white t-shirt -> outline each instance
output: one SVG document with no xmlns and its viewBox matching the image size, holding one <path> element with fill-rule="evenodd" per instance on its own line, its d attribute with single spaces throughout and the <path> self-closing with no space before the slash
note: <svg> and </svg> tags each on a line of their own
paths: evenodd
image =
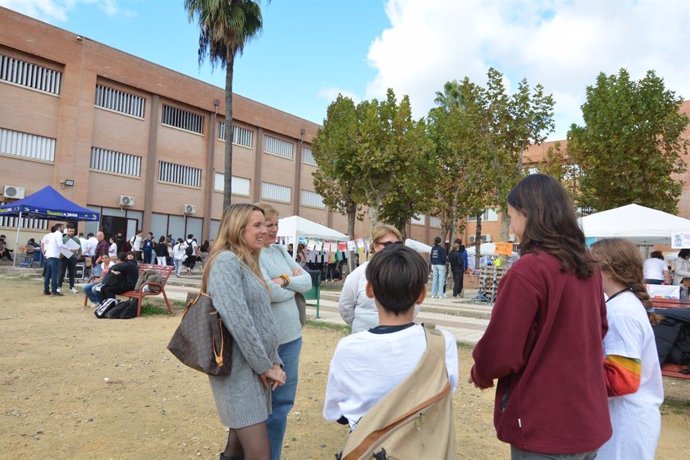
<svg viewBox="0 0 690 460">
<path fill-rule="evenodd" d="M 44 249 L 46 258 L 60 258 L 60 251 L 63 246 L 63 234 L 58 229 L 56 231 L 47 235 L 43 238 L 42 242 Z"/>
<path fill-rule="evenodd" d="M 92 257 L 95 255 L 96 248 L 98 244 L 98 240 L 95 236 L 91 236 L 93 237 L 88 238 L 88 250 L 85 255 L 88 255 Z"/>
<path fill-rule="evenodd" d="M 111 257 L 116 257 L 117 255 L 117 244 L 115 243 L 113 243 L 109 245 L 108 254 Z"/>
<path fill-rule="evenodd" d="M 132 251 L 138 252 L 141 251 L 141 247 L 142 237 L 139 235 L 134 235 L 130 240 L 131 245 L 132 247 Z"/>
<path fill-rule="evenodd" d="M 426 340 L 423 326 L 417 324 L 399 331 L 390 333 L 377 334 L 365 331 L 348 336 L 340 340 L 330 364 L 323 414 L 327 421 L 337 421 L 342 415 L 347 418 L 352 428 L 361 417 L 383 397 L 412 373 L 426 349 Z M 456 339 L 450 332 L 440 329 L 444 336 L 446 347 L 446 366 L 453 393 L 456 391 L 459 375 Z"/>
<path fill-rule="evenodd" d="M 607 317 L 609 328 L 604 340 L 605 355 L 617 355 L 641 360 L 641 376 L 640 387 L 635 393 L 609 398 L 609 409 L 614 435 L 598 450 L 597 459 L 626 459 L 653 460 L 661 428 L 661 419 L 659 408 L 664 399 L 662 378 L 653 331 L 644 307 L 637 297 L 631 292 L 625 292 L 607 301 Z"/>
<path fill-rule="evenodd" d="M 664 280 L 664 273 L 667 269 L 667 266 L 663 260 L 656 258 L 649 258 L 644 261 L 643 270 L 643 279 Z"/>
<path fill-rule="evenodd" d="M 355 269 L 346 277 L 339 299 L 339 309 L 341 316 L 345 322 L 351 325 L 353 333 L 364 331 L 379 325 L 379 318 L 374 299 L 367 296 L 365 291 L 367 282 L 366 275 L 366 268 L 369 262 L 367 261 Z"/>
</svg>

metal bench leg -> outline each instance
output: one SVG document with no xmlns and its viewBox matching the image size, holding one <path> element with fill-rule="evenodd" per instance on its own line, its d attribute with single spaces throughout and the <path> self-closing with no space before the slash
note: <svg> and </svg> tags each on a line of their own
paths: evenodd
<svg viewBox="0 0 690 460">
<path fill-rule="evenodd" d="M 161 292 L 164 298 L 167 309 L 170 316 L 174 316 L 174 315 L 173 311 L 169 302 L 166 294 L 164 290 L 161 291 Z"/>
</svg>

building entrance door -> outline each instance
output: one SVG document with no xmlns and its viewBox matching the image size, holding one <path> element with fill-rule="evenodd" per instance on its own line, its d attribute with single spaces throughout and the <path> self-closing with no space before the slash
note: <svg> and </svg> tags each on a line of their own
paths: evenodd
<svg viewBox="0 0 690 460">
<path fill-rule="evenodd" d="M 124 217 L 108 216 L 102 216 L 102 228 L 106 239 L 113 237 L 119 233 L 126 235 L 128 229 L 127 228 L 128 219 Z"/>
</svg>

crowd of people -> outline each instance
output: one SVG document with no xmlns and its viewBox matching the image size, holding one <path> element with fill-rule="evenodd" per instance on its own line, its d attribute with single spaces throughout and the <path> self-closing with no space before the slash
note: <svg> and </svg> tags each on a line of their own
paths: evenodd
<svg viewBox="0 0 690 460">
<path fill-rule="evenodd" d="M 600 240 L 588 249 L 573 206 L 563 187 L 549 175 L 533 174 L 520 181 L 506 198 L 512 229 L 519 241 L 520 256 L 501 280 L 488 328 L 473 350 L 474 363 L 467 381 L 482 390 L 496 386 L 494 421 L 498 438 L 510 445 L 512 459 L 653 459 L 661 428 L 659 408 L 663 400 L 663 387 L 652 327 L 658 321 L 644 284 L 661 283 L 690 278 L 690 250 L 682 250 L 671 271 L 655 251 L 644 264 L 636 245 L 621 239 Z M 198 246 L 192 235 L 182 238 L 143 236 L 139 230 L 127 243 L 116 237 L 106 240 L 102 232 L 87 237 L 85 246 L 72 225 L 55 224 L 39 245 L 46 258 L 44 293 L 57 296 L 67 273 L 70 290 L 74 289 L 74 258 L 93 257 L 92 273 L 101 277 L 83 288 L 94 304 L 132 287 L 137 277 L 137 262 L 174 264 L 176 273 L 195 267 L 186 260 L 204 253 L 202 284 L 235 342 L 230 375 L 208 377 L 220 420 L 230 429 L 222 459 L 280 459 L 289 413 L 294 405 L 298 383 L 303 321 L 299 312 L 299 297 L 313 286 L 301 256 L 276 243 L 279 213 L 268 203 L 231 205 L 226 209 L 215 240 Z M 402 234 L 393 226 L 378 223 L 371 231 L 371 256 L 346 278 L 338 306 L 353 333 L 339 342 L 330 364 L 323 410 L 324 419 L 349 426 L 351 439 L 367 437 L 377 414 L 393 404 L 405 409 L 409 399 L 389 400 L 399 387 L 430 378 L 428 365 L 436 366 L 432 374 L 445 383 L 445 396 L 454 394 L 460 381 L 455 337 L 447 331 L 431 331 L 414 321 L 419 307 L 427 297 L 427 284 L 432 274 L 431 297 L 445 296 L 445 264 L 450 263 L 454 281 L 453 296 L 462 295 L 462 273 L 468 268 L 461 241 L 455 241 L 448 255 L 438 237 L 428 261 L 402 243 Z M 405 434 L 406 450 L 413 444 L 430 458 L 454 458 L 455 435 L 452 424 L 452 403 L 438 407 L 434 443 L 415 440 L 424 430 Z M 440 337 L 442 353 L 431 360 L 432 333 Z M 391 436 L 386 447 L 391 456 L 400 440 Z M 115 275 L 123 285 L 108 281 Z"/>
</svg>

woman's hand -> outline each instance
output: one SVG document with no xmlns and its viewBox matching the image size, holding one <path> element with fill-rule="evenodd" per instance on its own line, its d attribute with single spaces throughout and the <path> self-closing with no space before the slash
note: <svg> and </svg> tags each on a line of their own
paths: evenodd
<svg viewBox="0 0 690 460">
<path fill-rule="evenodd" d="M 294 276 L 298 276 L 302 275 L 303 271 L 301 268 L 297 267 L 295 267 L 294 269 L 293 267 L 292 274 Z"/>
<path fill-rule="evenodd" d="M 284 279 L 279 276 L 279 277 L 272 278 L 271 281 L 281 287 L 284 287 L 285 283 Z"/>
<path fill-rule="evenodd" d="M 278 387 L 283 385 L 286 381 L 286 374 L 278 364 L 274 364 L 272 368 L 264 372 L 260 377 L 265 387 L 274 390 Z"/>
</svg>

